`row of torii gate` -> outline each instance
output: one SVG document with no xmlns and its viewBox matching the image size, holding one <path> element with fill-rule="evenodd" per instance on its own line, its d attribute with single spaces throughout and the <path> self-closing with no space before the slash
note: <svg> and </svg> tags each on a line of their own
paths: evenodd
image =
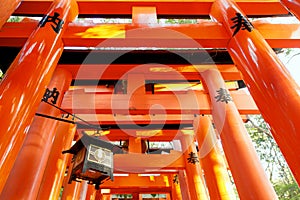
<svg viewBox="0 0 300 200">
<path fill-rule="evenodd" d="M 168 199 L 236 199 L 227 172 L 231 171 L 240 199 L 277 199 L 276 194 L 261 165 L 243 123 L 243 115 L 261 113 L 270 126 L 273 135 L 298 183 L 300 182 L 300 126 L 299 122 L 300 106 L 300 89 L 271 48 L 299 48 L 299 24 L 272 24 L 258 21 L 251 23 L 246 16 L 283 16 L 291 13 L 300 18 L 300 0 L 236 0 L 203 0 L 187 1 L 165 0 L 134 1 L 70 0 L 3 0 L 0 7 L 0 45 L 4 52 L 0 59 L 11 56 L 10 48 L 21 49 L 9 67 L 0 85 L 0 114 L 1 118 L 0 135 L 0 183 L 1 199 L 58 199 L 63 185 L 62 199 L 110 199 L 112 194 L 132 194 L 133 199 L 141 199 L 143 193 L 164 193 Z M 63 177 L 70 160 L 68 156 L 61 154 L 82 131 L 91 129 L 79 120 L 76 125 L 41 117 L 45 115 L 59 117 L 62 111 L 40 100 L 45 97 L 52 104 L 81 118 L 92 124 L 110 128 L 107 132 L 103 131 L 100 138 L 111 141 L 128 141 L 128 154 L 114 154 L 114 172 L 129 174 L 101 184 L 101 189 L 109 189 L 107 193 L 96 191 L 84 182 L 67 184 Z M 132 24 L 80 24 L 72 22 L 78 14 L 85 17 L 94 15 L 108 17 L 123 16 L 132 17 Z M 145 140 L 154 141 L 180 141 L 169 154 L 143 154 L 142 144 Z M 170 90 L 160 91 L 157 83 L 173 82 L 186 84 L 196 80 L 202 82 L 203 90 L 174 91 Z M 199 20 L 197 24 L 164 25 L 156 23 L 158 17 L 179 17 L 196 18 L 210 15 L 211 21 Z M 40 22 L 26 19 L 18 23 L 6 23 L 10 15 L 35 16 L 44 16 Z M 244 80 L 252 96 L 241 90 L 234 90 L 224 82 L 229 81 Z M 216 143 L 216 131 L 218 132 L 226 158 L 222 154 Z M 100 85 L 104 81 L 116 81 L 111 85 Z M 159 173 L 160 176 L 140 176 L 150 173 Z M 195 138 L 198 143 L 198 154 L 194 142 Z M 173 61 L 179 57 L 186 61 Z M 148 58 L 159 57 L 153 60 Z"/>
</svg>

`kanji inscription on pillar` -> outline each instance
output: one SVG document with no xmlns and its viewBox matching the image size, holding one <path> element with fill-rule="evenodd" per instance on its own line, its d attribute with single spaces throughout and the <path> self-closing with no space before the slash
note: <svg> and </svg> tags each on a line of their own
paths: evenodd
<svg viewBox="0 0 300 200">
<path fill-rule="evenodd" d="M 42 100 L 48 102 L 49 98 L 50 99 L 52 100 L 50 102 L 55 105 L 57 103 L 57 99 L 58 99 L 60 93 L 59 92 L 57 89 L 58 88 L 53 88 L 53 90 L 49 90 L 48 87 L 45 92 Z"/>
<path fill-rule="evenodd" d="M 193 152 L 190 152 L 188 155 L 188 159 L 187 157 L 188 163 L 195 164 L 198 162 L 199 162 L 199 160 L 197 154 Z"/>
<path fill-rule="evenodd" d="M 177 174 L 175 176 L 174 174 L 173 180 L 174 185 L 175 184 L 179 184 L 179 179 Z"/>
<path fill-rule="evenodd" d="M 63 20 L 59 18 L 59 13 L 56 12 L 55 11 L 53 16 L 45 15 L 43 17 L 39 24 L 40 27 L 43 27 L 47 24 L 45 23 L 52 23 L 51 26 L 53 30 L 58 34 L 61 29 L 64 23 L 64 21 Z M 52 25 L 53 24 L 55 25 Z"/>
<path fill-rule="evenodd" d="M 227 89 L 224 88 L 220 88 L 220 89 L 216 91 L 218 95 L 216 97 L 215 95 L 216 102 L 225 102 L 226 104 L 230 101 L 232 101 L 232 99 Z"/>
<path fill-rule="evenodd" d="M 236 16 L 232 18 L 231 17 L 231 21 L 233 21 L 234 25 L 229 28 L 234 29 L 235 29 L 233 35 L 231 36 L 235 36 L 240 30 L 248 30 L 246 31 L 251 32 L 253 29 L 254 28 L 251 22 L 244 16 L 240 13 L 236 13 Z"/>
</svg>

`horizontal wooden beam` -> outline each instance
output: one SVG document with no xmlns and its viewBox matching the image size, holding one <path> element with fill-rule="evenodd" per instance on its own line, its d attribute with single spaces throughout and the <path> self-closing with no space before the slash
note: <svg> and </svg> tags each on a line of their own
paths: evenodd
<svg viewBox="0 0 300 200">
<path fill-rule="evenodd" d="M 109 141 L 123 141 L 128 140 L 132 137 L 155 142 L 167 142 L 178 139 L 184 135 L 182 134 L 194 134 L 193 129 L 193 122 L 194 116 L 188 115 L 179 115 L 177 120 L 174 115 L 167 115 L 161 118 L 162 120 L 157 120 L 156 115 L 147 117 L 140 115 L 131 115 L 127 118 L 135 118 L 135 121 L 124 120 L 108 121 L 104 120 L 106 116 L 108 119 L 110 115 L 97 115 L 99 122 L 94 122 L 84 115 L 77 115 L 86 120 L 94 126 L 87 126 L 86 124 L 79 121 L 77 123 L 77 130 L 80 134 L 82 130 L 91 134 L 99 134 L 101 139 Z M 244 122 L 247 122 L 247 115 L 240 115 Z M 105 130 L 96 132 L 95 126 L 100 127 Z M 174 117 L 174 120 L 170 120 L 170 116 Z M 169 118 L 166 120 L 162 119 L 164 118 Z M 150 117 L 153 120 L 149 120 Z M 143 118 L 146 121 L 142 121 Z"/>
<path fill-rule="evenodd" d="M 156 7 L 157 12 L 158 16 L 177 16 L 181 15 L 188 16 L 202 16 L 200 15 L 208 16 L 212 4 L 215 0 L 190 0 L 186 1 L 174 0 L 147 0 L 141 1 L 135 0 L 131 1 L 121 0 L 77 0 L 80 15 L 103 15 L 107 16 L 111 15 L 120 16 L 124 15 L 129 16 L 131 15 L 133 6 L 149 6 Z M 270 15 L 279 15 L 288 14 L 288 11 L 281 5 L 279 0 L 236 0 L 237 3 L 241 8 L 247 15 L 257 16 Z M 45 13 L 49 7 L 53 0 L 23 0 L 21 4 L 15 12 L 14 15 L 41 15 Z"/>
<path fill-rule="evenodd" d="M 215 22 L 211 22 L 205 21 L 198 24 L 166 25 L 151 25 L 150 27 L 125 24 L 92 24 L 88 26 L 83 26 L 76 24 L 69 25 L 63 37 L 64 44 L 68 47 L 123 47 L 136 48 L 136 47 L 163 48 L 225 48 L 230 38 L 227 34 L 222 25 Z M 254 22 L 254 27 L 258 29 L 272 48 L 300 48 L 300 24 L 273 24 L 261 22 Z M 19 23 L 6 23 L 0 33 L 0 46 L 6 46 L 19 47 L 23 46 L 28 37 L 37 25 L 37 22 L 23 22 Z"/>
<path fill-rule="evenodd" d="M 182 129 L 177 130 L 173 129 L 174 130 L 164 129 L 162 128 L 164 124 L 162 124 L 161 127 L 154 129 L 144 130 L 146 129 L 138 129 L 138 128 L 134 130 L 132 129 L 126 129 L 121 126 L 120 125 L 120 129 L 110 129 L 106 131 L 102 132 L 98 132 L 104 136 L 98 136 L 102 139 L 108 141 L 114 141 L 114 142 L 122 140 L 123 141 L 129 140 L 130 137 L 139 138 L 150 141 L 151 142 L 169 142 L 175 140 L 180 139 L 181 136 L 183 136 L 182 130 L 186 133 L 187 132 L 193 134 L 192 125 L 191 123 L 189 129 Z M 88 128 L 89 127 L 82 129 L 78 129 L 78 131 L 88 131 L 92 129 L 92 130 L 94 134 L 98 133 L 94 130 L 96 129 Z"/>
<path fill-rule="evenodd" d="M 139 154 L 135 153 L 127 154 L 115 154 L 114 157 L 114 172 L 117 173 L 158 173 L 162 170 L 175 169 L 175 170 L 184 169 L 185 167 L 185 161 L 183 157 L 181 152 L 177 151 L 171 150 L 170 154 Z"/>
<path fill-rule="evenodd" d="M 176 114 L 163 115 L 159 114 L 153 115 L 124 115 L 114 114 L 116 115 L 108 114 L 77 114 L 76 116 L 80 118 L 85 120 L 87 122 L 94 125 L 134 125 L 138 124 L 138 125 L 159 124 L 157 125 L 164 124 L 193 124 L 193 123 L 195 116 L 191 114 L 180 115 Z M 241 115 L 242 119 L 246 121 L 247 117 L 246 115 Z M 82 121 L 75 119 L 76 124 L 77 123 L 82 123 Z"/>
<path fill-rule="evenodd" d="M 145 194 L 162 194 L 171 193 L 172 189 L 171 187 L 152 188 L 151 188 L 142 187 L 138 188 L 117 188 L 107 189 L 107 193 L 108 191 L 110 192 L 105 194 L 132 194 L 136 193 Z M 102 188 L 102 185 L 99 187 Z M 103 189 L 105 189 L 104 187 Z"/>
<path fill-rule="evenodd" d="M 187 124 L 188 123 L 192 124 L 194 119 L 194 115 L 189 114 L 185 115 L 177 115 L 179 114 L 171 115 L 163 115 L 159 114 L 155 115 L 123 115 L 115 114 L 117 115 L 105 114 L 100 114 L 96 115 L 92 114 L 78 114 L 77 117 L 79 117 L 92 124 L 105 125 L 109 124 L 110 125 L 123 125 L 138 124 L 142 125 L 155 124 L 179 124 L 183 123 Z M 76 120 L 76 122 L 81 122 L 78 120 Z"/>
<path fill-rule="evenodd" d="M 102 185 L 101 183 L 101 188 L 110 189 L 117 188 L 138 188 L 143 187 L 154 188 L 169 187 L 172 185 L 170 184 L 168 175 L 161 174 L 161 175 L 149 177 L 151 176 L 142 176 L 139 174 L 126 174 L 129 176 L 114 176 L 114 180 L 112 182 L 111 180 L 105 181 Z"/>
<path fill-rule="evenodd" d="M 211 114 L 211 108 L 208 94 L 200 91 L 189 91 L 185 94 L 180 93 L 166 94 L 160 94 L 154 95 L 150 94 L 138 95 L 114 94 L 106 94 L 86 93 L 82 91 L 77 92 L 72 91 L 68 91 L 65 96 L 61 107 L 69 112 L 79 114 L 130 114 L 134 115 L 155 114 Z M 231 95 L 241 115 L 242 114 L 259 114 L 259 111 L 250 95 L 245 93 L 242 89 L 237 91 L 231 91 Z"/>
<path fill-rule="evenodd" d="M 102 64 L 59 64 L 58 67 L 66 69 L 72 73 L 73 79 L 80 80 L 117 80 L 127 78 L 127 72 L 141 73 L 145 75 L 145 80 L 184 80 L 182 81 L 191 80 L 200 80 L 201 78 L 200 72 L 206 69 L 217 68 L 221 73 L 224 80 L 241 80 L 242 78 L 240 73 L 237 69 L 234 64 L 202 65 L 177 65 L 169 64 L 167 65 L 157 64 L 145 64 L 141 65 L 137 64 L 112 64 L 108 65 Z"/>
<path fill-rule="evenodd" d="M 96 115 L 90 114 L 79 114 L 75 116 L 79 117 L 89 123 L 89 125 L 80 120 L 76 120 L 78 134 L 84 131 L 88 134 L 99 134 L 101 139 L 108 141 L 121 141 L 129 140 L 130 137 L 139 138 L 152 142 L 169 142 L 173 140 L 179 139 L 185 134 L 194 134 L 193 127 L 193 123 L 195 116 L 190 114 L 182 115 L 122 115 L 100 114 Z M 95 125 L 105 130 L 96 132 Z M 241 115 L 242 119 L 246 116 Z"/>
</svg>

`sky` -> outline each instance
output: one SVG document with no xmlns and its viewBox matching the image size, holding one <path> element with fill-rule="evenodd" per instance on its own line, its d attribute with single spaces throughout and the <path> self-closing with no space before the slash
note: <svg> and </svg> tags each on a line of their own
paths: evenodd
<svg viewBox="0 0 300 200">
<path fill-rule="evenodd" d="M 296 49 L 291 49 L 290 53 L 287 56 L 286 53 L 286 49 L 285 52 L 278 54 L 278 56 L 289 71 L 291 74 L 291 75 L 300 87 L 300 49 L 298 48 Z"/>
</svg>

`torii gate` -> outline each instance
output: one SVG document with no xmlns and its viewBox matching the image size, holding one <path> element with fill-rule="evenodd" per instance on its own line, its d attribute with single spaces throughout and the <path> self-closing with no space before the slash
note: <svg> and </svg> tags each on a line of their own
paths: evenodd
<svg viewBox="0 0 300 200">
<path fill-rule="evenodd" d="M 142 193 L 165 193 L 167 199 L 234 199 L 227 171 L 231 170 L 240 199 L 277 199 L 276 195 L 263 170 L 243 124 L 243 115 L 261 113 L 270 126 L 273 135 L 299 184 L 300 180 L 300 135 L 297 120 L 300 110 L 299 87 L 291 77 L 272 49 L 299 47 L 299 24 L 271 24 L 263 22 L 250 23 L 246 16 L 278 16 L 292 13 L 298 17 L 300 12 L 299 1 L 225 0 L 201 0 L 189 1 L 163 0 L 155 1 L 49 0 L 5 0 L 0 9 L 0 45 L 4 64 L 11 64 L 0 86 L 0 114 L 1 118 L 0 139 L 0 190 L 2 199 L 57 199 L 62 185 L 64 186 L 63 199 L 109 199 L 111 194 L 131 193 L 134 199 L 142 199 Z M 97 191 L 83 183 L 63 184 L 64 174 L 70 158 L 61 154 L 81 132 L 91 129 L 78 120 L 77 126 L 42 117 L 47 116 L 57 117 L 62 113 L 50 104 L 54 105 L 65 111 L 75 114 L 89 123 L 111 128 L 99 138 L 112 141 L 127 140 L 129 144 L 127 154 L 114 155 L 115 173 L 128 173 L 126 177 L 116 177 L 116 181 L 104 183 L 101 188 L 110 190 L 107 194 Z M 82 16 L 132 17 L 132 24 L 92 24 L 84 25 L 71 23 L 78 14 Z M 181 144 L 167 154 L 145 154 L 142 148 L 143 140 L 156 141 L 170 141 L 179 140 Z M 201 20 L 196 24 L 164 25 L 156 23 L 159 17 L 179 17 L 198 18 L 210 15 L 211 21 Z M 202 89 L 176 91 L 169 89 L 162 90 L 158 87 L 169 81 L 188 84 L 195 81 L 202 84 Z M 40 22 L 25 20 L 19 23 L 5 23 L 10 15 L 44 16 Z M 226 85 L 225 81 L 244 80 L 252 96 L 233 86 Z M 219 133 L 226 159 L 216 146 L 215 129 Z M 200 146 L 198 157 L 194 143 L 195 138 Z M 152 177 L 151 173 L 160 173 L 159 177 Z M 7 58 L 17 56 L 12 63 Z M 50 103 L 41 102 L 42 98 Z"/>
</svg>

